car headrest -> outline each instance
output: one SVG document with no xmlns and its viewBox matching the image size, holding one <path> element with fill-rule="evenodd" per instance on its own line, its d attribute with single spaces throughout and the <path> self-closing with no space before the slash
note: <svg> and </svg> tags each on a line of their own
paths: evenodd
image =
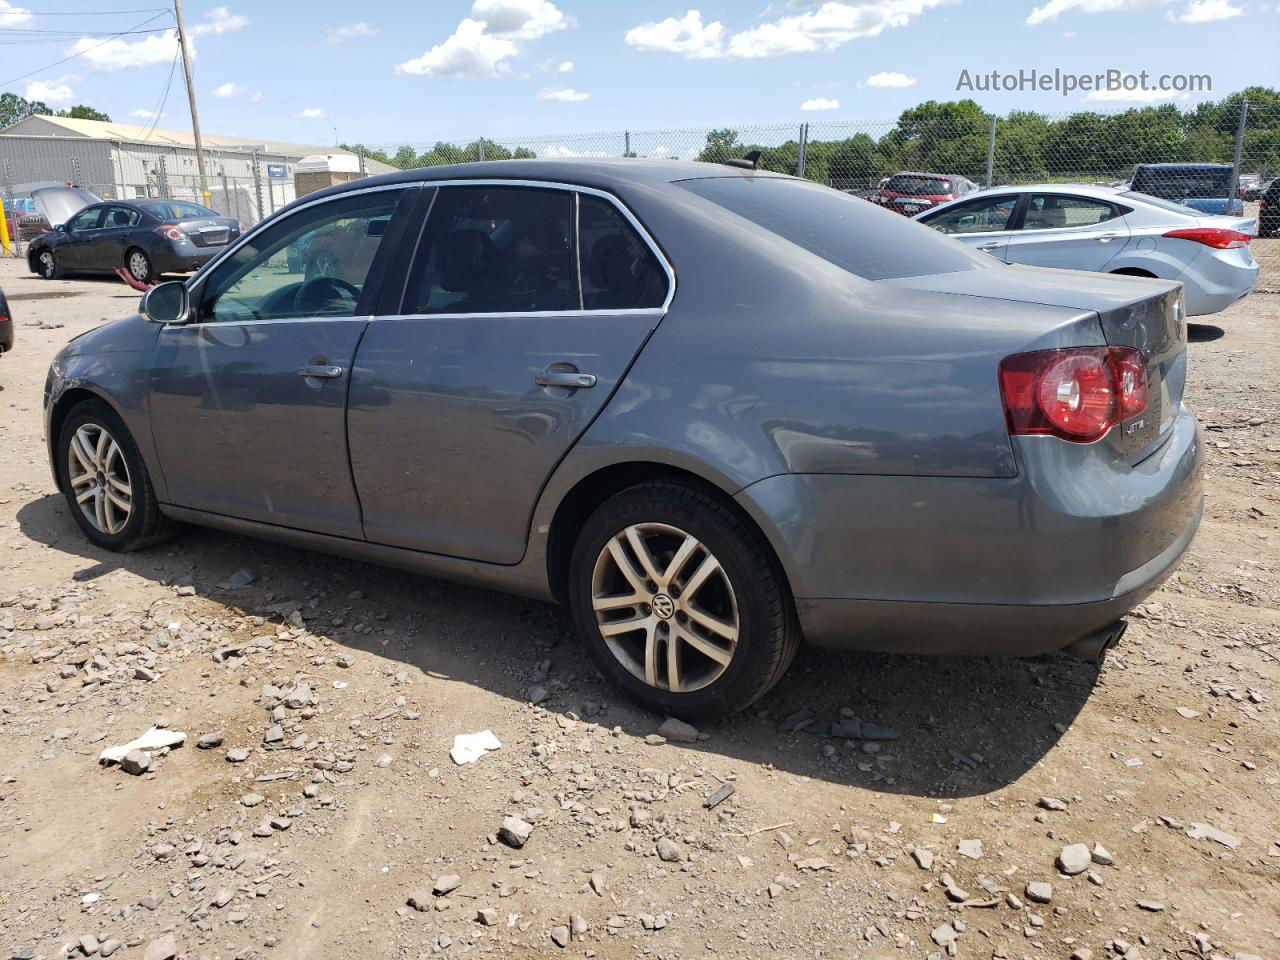
<svg viewBox="0 0 1280 960">
<path fill-rule="evenodd" d="M 628 242 L 620 235 L 614 233 L 603 236 L 593 245 L 588 262 L 588 273 L 591 283 L 599 292 L 595 298 L 613 307 L 625 305 L 634 301 L 641 291 L 645 280 L 643 271 L 638 276 L 634 269 L 636 257 Z"/>
<path fill-rule="evenodd" d="M 496 265 L 497 252 L 492 242 L 484 231 L 473 229 L 459 229 L 453 231 L 443 238 L 438 270 L 441 287 L 447 291 L 457 293 L 469 293 L 480 292 L 490 280 Z"/>
<path fill-rule="evenodd" d="M 130 219 L 129 212 L 122 210 L 113 211 L 111 221 L 113 226 L 127 226 Z"/>
</svg>

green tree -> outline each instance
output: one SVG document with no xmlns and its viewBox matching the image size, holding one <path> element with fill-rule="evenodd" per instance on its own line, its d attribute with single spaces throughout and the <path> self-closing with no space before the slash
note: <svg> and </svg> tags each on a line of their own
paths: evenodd
<svg viewBox="0 0 1280 960">
<path fill-rule="evenodd" d="M 10 92 L 0 93 L 0 129 L 6 128 L 34 114 L 48 115 L 52 113 L 51 109 L 44 103 L 40 101 L 31 101 Z"/>
<path fill-rule="evenodd" d="M 58 112 L 56 116 L 69 118 L 93 120 L 105 122 L 110 122 L 111 118 L 107 114 L 89 106 L 80 104 Z"/>
<path fill-rule="evenodd" d="M 706 136 L 706 144 L 697 157 L 699 161 L 721 163 L 728 159 L 741 156 L 748 150 L 739 143 L 737 131 L 727 128 L 711 130 Z"/>
</svg>

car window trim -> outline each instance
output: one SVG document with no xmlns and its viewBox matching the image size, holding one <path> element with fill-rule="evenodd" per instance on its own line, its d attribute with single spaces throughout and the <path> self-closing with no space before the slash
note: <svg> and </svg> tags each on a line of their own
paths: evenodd
<svg viewBox="0 0 1280 960">
<path fill-rule="evenodd" d="M 1109 207 L 1112 215 L 1103 220 L 1085 225 L 1040 228 L 1032 232 L 1040 233 L 1050 230 L 1084 229 L 1100 226 L 1124 215 L 1116 203 L 1111 200 L 1075 193 L 1039 190 L 1041 191 L 1028 191 L 1023 194 L 1024 199 L 1017 229 L 1022 232 L 1025 215 L 1034 197 L 1050 196 L 1087 202 Z"/>
<path fill-rule="evenodd" d="M 431 179 L 424 178 L 354 189 L 316 199 L 287 209 L 290 215 L 306 208 L 357 194 L 393 189 L 433 189 L 432 206 L 439 188 L 453 186 L 514 186 L 562 190 L 601 197 L 614 205 L 651 250 L 667 276 L 668 286 L 666 298 L 659 307 L 599 310 L 486 314 L 469 313 L 459 314 L 373 314 L 368 317 L 372 322 L 399 317 L 524 317 L 580 315 L 596 316 L 665 315 L 675 295 L 677 279 L 675 271 L 664 252 L 643 224 L 617 195 L 601 189 L 559 181 L 547 181 L 524 178 L 473 178 Z M 213 269 L 240 246 L 252 240 L 257 234 L 281 218 L 274 215 L 261 221 L 212 259 L 190 281 L 188 286 L 194 302 L 196 292 Z M 416 251 L 429 214 L 429 209 L 424 215 L 414 246 Z M 230 321 L 230 323 L 257 323 L 278 322 L 270 320 Z M 407 290 L 402 293 L 398 308 L 402 311 Z M 189 324 L 179 328 L 196 327 L 200 324 Z M 405 270 L 406 286 L 409 271 Z"/>
<path fill-rule="evenodd" d="M 201 304 L 199 290 L 212 269 L 242 245 L 283 218 L 274 215 L 256 223 L 252 230 L 242 234 L 235 244 L 229 245 L 213 259 L 208 262 L 188 283 L 188 287 L 193 317 L 199 313 Z M 195 320 L 188 323 L 167 325 L 163 328 L 179 330 L 281 323 L 312 322 L 319 320 L 346 320 L 351 319 L 368 320 L 373 314 L 356 314 L 351 317 L 327 317 L 269 318 L 211 322 Z M 386 184 L 344 192 L 320 198 L 298 206 L 288 211 L 290 216 L 309 208 L 325 203 L 338 201 L 354 195 L 388 190 L 417 191 L 422 185 L 417 180 L 391 184 Z M 379 296 L 375 295 L 371 298 L 375 306 Z M 370 266 L 370 276 L 373 272 L 375 264 Z"/>
<path fill-rule="evenodd" d="M 676 273 L 664 253 L 644 226 L 618 196 L 605 190 L 564 182 L 509 178 L 476 178 L 423 181 L 423 185 L 437 188 L 479 186 L 510 186 L 535 189 L 552 189 L 566 191 L 577 196 L 584 194 L 600 197 L 614 206 L 655 256 L 667 278 L 667 292 L 662 304 L 654 307 L 607 309 L 574 309 L 549 311 L 434 313 L 404 313 L 407 282 L 410 271 L 406 271 L 406 289 L 396 313 L 373 316 L 374 322 L 403 318 L 431 318 L 454 319 L 465 317 L 486 318 L 506 317 L 517 318 L 532 318 L 550 316 L 607 316 L 664 315 L 668 310 L 676 291 Z M 417 249 L 427 225 L 429 210 L 424 216 L 415 247 L 413 262 L 417 260 Z M 576 219 L 578 201 L 574 199 L 574 233 L 577 234 Z M 579 272 L 579 303 L 582 304 L 581 277 Z M 580 251 L 575 243 L 575 258 L 580 259 Z"/>
</svg>

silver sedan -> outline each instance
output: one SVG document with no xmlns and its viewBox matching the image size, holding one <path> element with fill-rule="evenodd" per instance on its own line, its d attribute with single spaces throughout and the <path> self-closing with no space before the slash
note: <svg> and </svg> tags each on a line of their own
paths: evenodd
<svg viewBox="0 0 1280 960">
<path fill-rule="evenodd" d="M 915 219 L 1007 262 L 1174 280 L 1184 284 L 1187 315 L 1205 315 L 1220 311 L 1252 290 L 1260 270 L 1248 246 L 1257 229 L 1254 218 L 1204 215 L 1181 204 L 1118 188 L 1058 184 L 991 188 L 920 214 Z"/>
</svg>

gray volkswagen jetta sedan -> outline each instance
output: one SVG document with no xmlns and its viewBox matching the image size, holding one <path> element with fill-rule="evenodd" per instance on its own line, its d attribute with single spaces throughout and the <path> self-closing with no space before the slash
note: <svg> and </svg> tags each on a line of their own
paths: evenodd
<svg viewBox="0 0 1280 960">
<path fill-rule="evenodd" d="M 188 281 L 162 284 L 145 295 L 139 312 L 74 339 L 54 360 L 44 396 L 49 450 L 58 485 L 87 538 L 113 551 L 155 545 L 180 522 L 197 523 L 569 604 L 581 638 L 601 671 L 630 697 L 666 713 L 701 719 L 740 709 L 760 696 L 785 672 L 801 640 L 868 651 L 1023 656 L 1061 649 L 1096 655 L 1119 636 L 1122 616 L 1170 574 L 1201 519 L 1201 437 L 1183 400 L 1186 348 L 1181 286 L 1168 281 L 1008 266 L 913 221 L 818 184 L 736 166 L 662 160 L 528 161 L 470 164 L 389 174 L 310 194 L 256 226 Z M 291 273 L 288 250 L 303 237 L 340 230 L 354 238 L 339 276 Z"/>
</svg>

